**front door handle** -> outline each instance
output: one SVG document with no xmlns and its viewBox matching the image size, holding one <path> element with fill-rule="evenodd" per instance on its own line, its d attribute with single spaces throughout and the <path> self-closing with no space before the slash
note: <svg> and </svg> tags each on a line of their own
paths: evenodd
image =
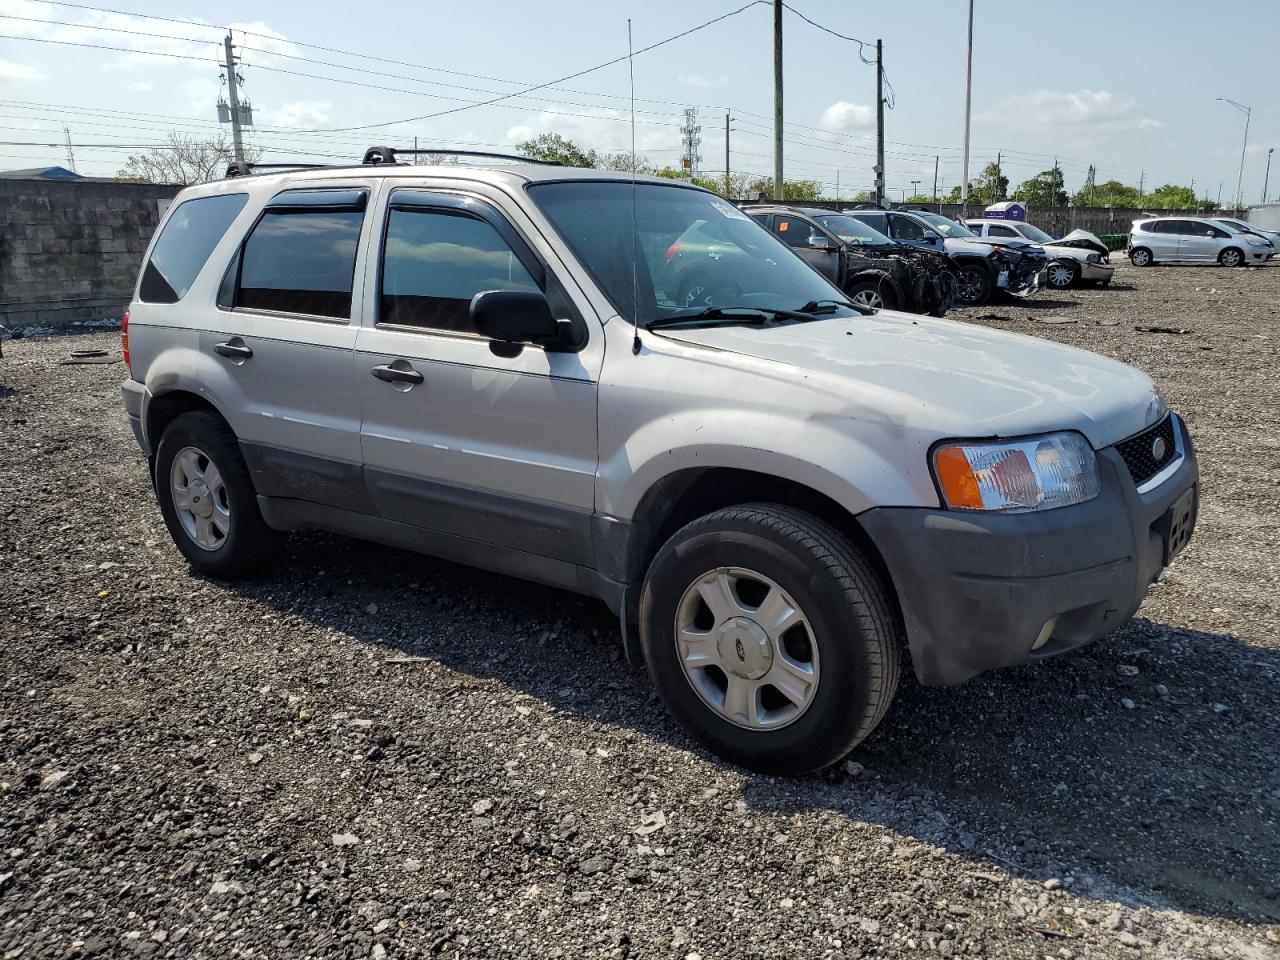
<svg viewBox="0 0 1280 960">
<path fill-rule="evenodd" d="M 422 373 L 413 369 L 402 369 L 389 365 L 374 366 L 371 370 L 372 375 L 381 380 L 392 383 L 419 384 L 425 381 Z"/>
<path fill-rule="evenodd" d="M 214 349 L 217 354 L 224 357 L 241 360 L 246 360 L 253 356 L 253 350 L 244 344 L 237 336 L 228 341 L 215 344 Z"/>
</svg>

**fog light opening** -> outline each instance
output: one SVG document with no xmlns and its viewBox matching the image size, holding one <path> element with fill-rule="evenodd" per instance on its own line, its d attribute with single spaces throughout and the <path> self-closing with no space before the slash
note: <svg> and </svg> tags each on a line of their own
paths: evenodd
<svg viewBox="0 0 1280 960">
<path fill-rule="evenodd" d="M 1055 616 L 1046 621 L 1043 625 L 1031 649 L 1034 651 L 1043 647 L 1050 639 L 1056 627 L 1057 616 Z"/>
</svg>

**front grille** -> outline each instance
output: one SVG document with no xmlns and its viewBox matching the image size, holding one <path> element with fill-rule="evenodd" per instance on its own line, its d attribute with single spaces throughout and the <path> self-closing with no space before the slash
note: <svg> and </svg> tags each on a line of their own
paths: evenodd
<svg viewBox="0 0 1280 960">
<path fill-rule="evenodd" d="M 1177 457 L 1174 430 L 1173 415 L 1167 415 L 1159 423 L 1127 439 L 1116 444 L 1116 449 L 1122 457 L 1135 484 L 1141 486 Z M 1158 459 L 1153 453 L 1153 445 L 1158 438 L 1164 440 L 1164 451 Z"/>
</svg>

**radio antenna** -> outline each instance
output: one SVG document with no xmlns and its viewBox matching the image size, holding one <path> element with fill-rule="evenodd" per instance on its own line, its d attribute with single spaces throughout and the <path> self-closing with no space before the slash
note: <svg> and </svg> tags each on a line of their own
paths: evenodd
<svg viewBox="0 0 1280 960">
<path fill-rule="evenodd" d="M 640 310 L 638 274 L 638 237 L 636 208 L 637 204 L 637 173 L 634 68 L 633 63 L 632 30 L 631 18 L 627 19 L 628 42 L 628 60 L 630 91 L 631 157 L 631 199 L 633 310 L 633 354 L 639 354 L 642 347 L 639 331 L 639 314 Z"/>
</svg>

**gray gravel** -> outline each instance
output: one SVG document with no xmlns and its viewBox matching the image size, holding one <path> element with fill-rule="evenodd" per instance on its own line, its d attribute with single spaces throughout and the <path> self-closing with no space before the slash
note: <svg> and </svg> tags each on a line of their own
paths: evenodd
<svg viewBox="0 0 1280 960">
<path fill-rule="evenodd" d="M 969 320 L 1085 346 L 1151 370 L 1189 422 L 1201 453 L 1204 496 L 1198 537 L 1131 624 L 1078 654 L 935 691 L 907 681 L 881 729 L 840 769 L 799 781 L 764 778 L 729 768 L 691 747 L 654 700 L 643 672 L 621 662 L 615 623 L 597 603 L 411 555 L 314 533 L 293 538 L 287 565 L 265 582 L 234 586 L 193 577 L 169 542 L 118 402 L 122 365 L 58 366 L 71 350 L 116 347 L 110 334 L 12 341 L 0 363 L 0 645 L 0 950 L 4 957 L 138 956 L 297 957 L 1167 957 L 1280 958 L 1280 597 L 1275 559 L 1280 519 L 1280 378 L 1277 374 L 1279 269 L 1120 268 L 1112 289 L 1050 294 L 957 313 Z M 1135 324 L 1190 328 L 1190 334 L 1136 333 Z"/>
</svg>

